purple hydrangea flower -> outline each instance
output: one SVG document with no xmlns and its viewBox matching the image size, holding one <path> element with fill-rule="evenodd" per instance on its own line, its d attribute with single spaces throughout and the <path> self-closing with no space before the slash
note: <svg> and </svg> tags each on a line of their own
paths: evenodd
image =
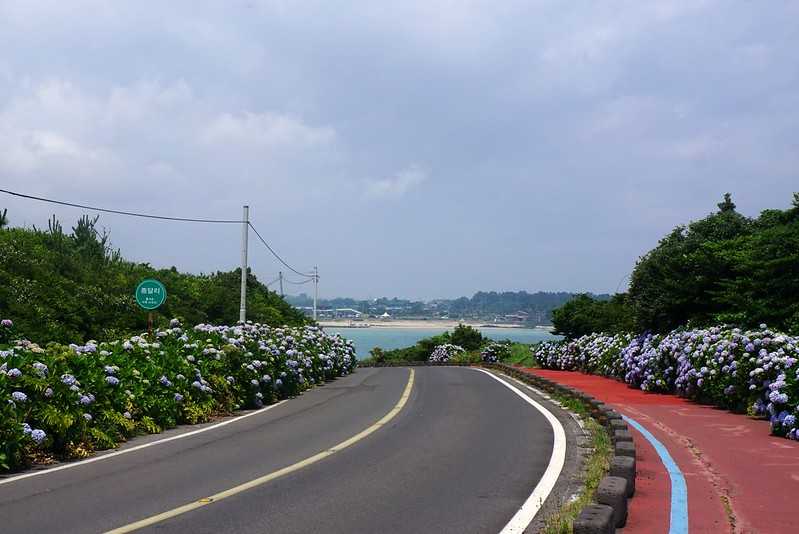
<svg viewBox="0 0 799 534">
<path fill-rule="evenodd" d="M 119 379 L 114 376 L 107 376 L 105 380 L 109 385 L 114 386 L 118 385 L 120 381 L 119 380 Z"/>
</svg>

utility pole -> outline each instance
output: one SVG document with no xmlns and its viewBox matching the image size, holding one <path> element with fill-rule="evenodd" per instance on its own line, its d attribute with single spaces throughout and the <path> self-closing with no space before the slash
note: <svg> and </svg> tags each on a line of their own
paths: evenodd
<svg viewBox="0 0 799 534">
<path fill-rule="evenodd" d="M 241 266 L 241 280 L 240 303 L 240 309 L 239 322 L 244 323 L 246 320 L 246 301 L 247 281 L 248 259 L 248 237 L 249 215 L 249 209 L 248 205 L 243 205 L 242 233 Z"/>
<path fill-rule="evenodd" d="M 279 280 L 280 294 L 282 298 L 284 297 L 283 280 L 283 274 L 281 270 L 279 273 Z"/>
<path fill-rule="evenodd" d="M 314 265 L 314 273 L 313 277 L 314 281 L 314 289 L 313 312 L 313 318 L 315 322 L 317 319 L 317 311 L 318 289 L 318 284 L 319 280 L 318 271 L 318 267 Z"/>
</svg>

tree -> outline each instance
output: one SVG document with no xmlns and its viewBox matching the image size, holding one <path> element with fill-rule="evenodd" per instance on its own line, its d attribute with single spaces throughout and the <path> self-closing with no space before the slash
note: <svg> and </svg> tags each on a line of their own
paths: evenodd
<svg viewBox="0 0 799 534">
<path fill-rule="evenodd" d="M 553 322 L 556 334 L 572 339 L 595 332 L 610 334 L 633 331 L 634 321 L 631 308 L 626 294 L 616 294 L 609 300 L 598 300 L 587 294 L 579 294 L 562 306 L 553 310 Z"/>
<path fill-rule="evenodd" d="M 172 317 L 182 318 L 189 324 L 201 323 L 236 324 L 239 311 L 240 271 L 200 275 L 181 273 L 176 269 L 156 269 L 147 264 L 124 261 L 118 251 L 111 250 L 108 233 L 95 230 L 98 219 L 84 216 L 79 219 L 70 235 L 65 235 L 59 222 L 54 218 L 49 221 L 47 231 L 10 227 L 0 233 L 0 305 L 4 318 L 12 319 L 19 334 L 35 342 L 82 342 L 90 339 L 101 340 L 142 332 L 147 326 L 147 314 L 138 308 L 133 297 L 134 288 L 143 278 L 157 278 L 167 286 L 169 296 L 164 305 L 154 312 L 156 324 L 164 324 Z M 248 276 L 248 318 L 272 325 L 300 325 L 306 322 L 304 315 L 268 289 L 250 272 Z"/>
<path fill-rule="evenodd" d="M 451 343 L 460 346 L 468 351 L 479 349 L 486 340 L 478 330 L 468 325 L 459 324 L 450 335 Z"/>
<path fill-rule="evenodd" d="M 752 221 L 737 212 L 729 194 L 725 194 L 723 201 L 718 204 L 719 211 L 685 227 L 679 226 L 659 242 L 658 246 L 639 260 L 631 276 L 629 295 L 635 311 L 636 323 L 640 330 L 667 331 L 691 321 L 707 323 L 725 308 L 715 297 L 723 288 L 723 281 L 733 276 L 734 267 L 729 258 L 716 254 L 711 244 L 748 235 L 752 228 Z"/>
<path fill-rule="evenodd" d="M 791 208 L 786 210 L 764 210 L 757 219 L 746 218 L 736 211 L 730 195 L 725 194 L 718 211 L 685 227 L 677 227 L 652 250 L 639 260 L 631 277 L 630 296 L 638 329 L 664 331 L 689 323 L 696 326 L 724 323 L 747 327 L 765 323 L 775 328 L 796 331 L 799 327 L 799 194 L 794 194 Z"/>
</svg>

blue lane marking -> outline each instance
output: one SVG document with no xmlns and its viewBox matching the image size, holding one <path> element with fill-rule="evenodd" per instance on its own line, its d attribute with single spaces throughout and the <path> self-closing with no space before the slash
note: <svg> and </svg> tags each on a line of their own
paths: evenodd
<svg viewBox="0 0 799 534">
<path fill-rule="evenodd" d="M 684 476 L 664 445 L 645 428 L 636 421 L 622 414 L 623 419 L 635 428 L 653 445 L 669 474 L 671 483 L 671 505 L 669 534 L 686 534 L 689 532 L 688 523 L 687 488 Z"/>
</svg>

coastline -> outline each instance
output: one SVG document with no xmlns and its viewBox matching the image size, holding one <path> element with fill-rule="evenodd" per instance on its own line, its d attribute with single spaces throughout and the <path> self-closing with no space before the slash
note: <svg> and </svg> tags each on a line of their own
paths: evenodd
<svg viewBox="0 0 799 534">
<path fill-rule="evenodd" d="M 421 328 L 452 329 L 456 327 L 460 324 L 463 324 L 477 328 L 495 328 L 518 329 L 531 328 L 550 331 L 551 327 L 545 326 L 536 326 L 532 327 L 520 324 L 502 323 L 494 323 L 467 321 L 447 320 L 414 320 L 400 319 L 384 320 L 376 319 L 368 321 L 360 321 L 354 322 L 348 319 L 340 319 L 338 320 L 326 320 L 318 321 L 319 325 L 323 327 L 340 328 L 351 328 L 355 329 L 364 328 L 367 323 L 369 328 L 393 329 L 412 328 L 417 329 Z"/>
</svg>

